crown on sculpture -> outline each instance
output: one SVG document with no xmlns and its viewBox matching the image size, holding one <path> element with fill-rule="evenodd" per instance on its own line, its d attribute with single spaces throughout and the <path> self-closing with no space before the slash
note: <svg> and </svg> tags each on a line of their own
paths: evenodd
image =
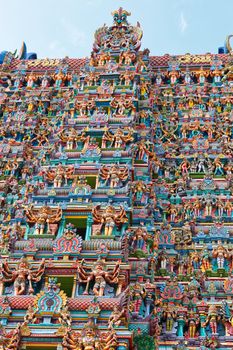
<svg viewBox="0 0 233 350">
<path fill-rule="evenodd" d="M 127 17 L 131 15 L 131 13 L 125 10 L 121 7 L 119 9 L 114 11 L 111 13 L 113 17 L 114 23 L 115 25 L 119 26 L 128 25 Z"/>
</svg>

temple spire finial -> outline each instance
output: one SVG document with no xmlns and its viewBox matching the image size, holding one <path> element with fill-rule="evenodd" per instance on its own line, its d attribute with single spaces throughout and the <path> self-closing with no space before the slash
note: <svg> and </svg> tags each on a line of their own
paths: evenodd
<svg viewBox="0 0 233 350">
<path fill-rule="evenodd" d="M 114 23 L 114 25 L 121 26 L 128 25 L 127 17 L 131 15 L 131 13 L 125 10 L 121 7 L 119 9 L 114 11 L 111 13 L 113 17 Z"/>
</svg>

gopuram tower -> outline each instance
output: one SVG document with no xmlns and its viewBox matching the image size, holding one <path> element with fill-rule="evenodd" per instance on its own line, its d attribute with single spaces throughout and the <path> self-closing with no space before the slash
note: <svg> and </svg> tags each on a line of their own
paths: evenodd
<svg viewBox="0 0 233 350">
<path fill-rule="evenodd" d="M 37 59 L 35 54 L 28 54 L 24 43 L 18 57 L 7 51 L 0 52 L 0 256 L 1 262 L 0 285 L 0 350 L 189 350 L 210 349 L 233 350 L 233 180 L 232 173 L 233 137 L 232 133 L 233 111 L 233 59 L 229 36 L 223 54 L 150 56 L 149 49 L 141 50 L 142 30 L 139 23 L 134 27 L 128 23 L 129 12 L 121 8 L 113 13 L 113 25 L 109 27 L 105 25 L 96 31 L 92 53 L 89 59 Z"/>
</svg>

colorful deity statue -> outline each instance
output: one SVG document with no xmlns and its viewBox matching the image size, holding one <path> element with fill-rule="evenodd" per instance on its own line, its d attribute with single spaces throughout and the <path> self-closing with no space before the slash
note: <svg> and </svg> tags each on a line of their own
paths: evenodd
<svg viewBox="0 0 233 350">
<path fill-rule="evenodd" d="M 69 327 L 63 339 L 62 345 L 64 349 L 67 350 L 71 349 L 76 350 L 97 350 L 101 349 L 106 350 L 115 350 L 118 344 L 116 334 L 114 330 L 108 331 L 105 333 L 100 333 L 97 326 L 92 320 L 89 320 L 87 324 L 84 327 L 82 332 L 72 332 Z"/>
<path fill-rule="evenodd" d="M 213 253 L 213 257 L 216 258 L 217 262 L 217 265 L 219 269 L 222 269 L 226 267 L 226 260 L 229 259 L 229 254 L 228 250 L 221 245 L 220 245 L 214 249 L 212 255 Z"/>
<path fill-rule="evenodd" d="M 95 208 L 94 206 L 92 213 L 93 213 L 93 217 L 95 222 L 101 224 L 100 232 L 101 231 L 106 236 L 111 236 L 114 232 L 115 225 L 116 226 L 120 226 L 125 223 L 129 221 L 128 220 L 125 210 L 121 207 L 120 209 L 116 210 L 113 206 L 109 206 L 103 210 L 100 206 L 96 206 Z"/>
<path fill-rule="evenodd" d="M 211 329 L 211 333 L 213 334 L 217 334 L 218 323 L 221 318 L 221 317 L 218 313 L 217 307 L 214 305 L 210 305 L 209 307 L 208 314 L 207 318 L 203 326 L 207 326 L 209 323 L 209 325 Z"/>
<path fill-rule="evenodd" d="M 57 208 L 53 209 L 49 207 L 45 206 L 41 208 L 35 208 L 32 206 L 27 208 L 26 213 L 27 219 L 29 224 L 33 224 L 34 226 L 34 234 L 38 235 L 42 235 L 46 232 L 46 233 L 55 234 L 57 230 L 58 226 L 58 224 L 60 221 L 62 217 L 62 210 L 61 208 Z"/>
<path fill-rule="evenodd" d="M 21 335 L 21 326 L 19 322 L 16 327 L 17 328 L 15 328 L 9 332 L 6 332 L 5 328 L 1 325 L 0 330 L 0 349 L 3 350 L 18 350 L 20 345 Z"/>
<path fill-rule="evenodd" d="M 62 142 L 65 142 L 67 150 L 72 150 L 76 148 L 77 144 L 77 142 L 81 142 L 85 144 L 83 145 L 86 146 L 90 138 L 91 137 L 86 136 L 84 131 L 83 133 L 82 131 L 81 136 L 78 132 L 78 131 L 73 128 L 69 128 L 71 129 L 62 130 L 59 136 Z"/>
<path fill-rule="evenodd" d="M 130 129 L 126 135 L 125 134 L 121 129 L 117 129 L 116 133 L 114 134 L 108 131 L 105 132 L 102 139 L 102 148 L 106 148 L 107 147 L 107 143 L 109 140 L 109 147 L 118 148 L 123 148 L 125 145 L 133 140 L 132 133 L 132 132 Z"/>
<path fill-rule="evenodd" d="M 109 186 L 111 188 L 115 188 L 120 186 L 120 184 L 124 183 L 127 179 L 129 175 L 129 169 L 126 167 L 121 167 L 118 165 L 112 165 L 111 167 L 107 166 L 103 166 L 100 170 L 99 175 L 101 179 L 105 180 L 104 184 L 105 186 Z"/>
<path fill-rule="evenodd" d="M 67 184 L 68 179 L 70 179 L 74 173 L 74 168 L 73 166 L 69 166 L 66 168 L 61 165 L 62 164 L 57 164 L 59 165 L 54 169 L 50 169 L 45 173 L 45 177 L 49 182 L 53 182 L 54 188 L 60 188 L 62 185 L 64 180 L 66 186 Z"/>
<path fill-rule="evenodd" d="M 174 329 L 173 328 L 177 315 L 176 308 L 173 306 L 168 304 L 163 308 L 162 319 L 166 321 L 166 332 L 170 332 Z"/>
<path fill-rule="evenodd" d="M 108 328 L 110 329 L 121 326 L 122 320 L 122 319 L 126 311 L 124 308 L 121 311 L 117 306 L 115 307 L 114 307 L 113 311 L 110 316 L 108 320 Z"/>
<path fill-rule="evenodd" d="M 5 283 L 13 282 L 14 288 L 14 295 L 22 295 L 26 293 L 33 294 L 34 290 L 32 283 L 34 282 L 38 283 L 41 279 L 44 273 L 45 269 L 45 261 L 43 260 L 37 269 L 33 269 L 28 262 L 27 258 L 21 258 L 18 264 L 17 269 L 11 269 L 8 264 L 5 260 L 2 265 L 2 276 L 1 280 Z M 26 290 L 28 286 L 28 291 Z"/>
<path fill-rule="evenodd" d="M 196 313 L 192 310 L 190 310 L 187 317 L 186 322 L 188 325 L 188 334 L 189 338 L 195 338 L 197 335 L 197 328 L 200 322 L 198 317 L 197 313 Z"/>
<path fill-rule="evenodd" d="M 79 282 L 86 283 L 86 287 L 84 292 L 82 293 L 88 295 L 89 293 L 90 281 L 94 281 L 93 291 L 96 296 L 103 296 L 107 283 L 112 284 L 118 284 L 118 278 L 120 270 L 120 264 L 121 263 L 117 262 L 112 272 L 104 270 L 105 262 L 101 260 L 98 260 L 93 267 L 91 272 L 87 272 L 87 270 L 83 264 L 84 263 L 78 263 L 78 267 L 77 269 Z"/>
<path fill-rule="evenodd" d="M 64 79 L 65 77 L 63 72 L 61 71 L 63 70 L 59 70 L 54 76 L 55 84 L 56 88 L 60 88 L 63 84 Z"/>
</svg>

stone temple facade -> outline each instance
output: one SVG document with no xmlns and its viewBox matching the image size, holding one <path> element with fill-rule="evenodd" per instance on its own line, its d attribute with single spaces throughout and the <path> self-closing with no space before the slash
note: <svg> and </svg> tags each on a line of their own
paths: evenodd
<svg viewBox="0 0 233 350">
<path fill-rule="evenodd" d="M 24 43 L 18 57 L 7 51 L 0 52 L 0 256 L 1 262 L 0 285 L 0 350 L 82 350 L 233 349 L 233 160 L 233 53 L 229 37 L 221 54 L 170 56 L 151 56 L 148 49 L 141 50 L 142 29 L 139 23 L 134 27 L 128 23 L 129 12 L 121 8 L 113 13 L 113 25 L 99 28 L 95 33 L 93 51 L 88 59 L 37 59 L 35 54 L 28 54 Z"/>
</svg>

